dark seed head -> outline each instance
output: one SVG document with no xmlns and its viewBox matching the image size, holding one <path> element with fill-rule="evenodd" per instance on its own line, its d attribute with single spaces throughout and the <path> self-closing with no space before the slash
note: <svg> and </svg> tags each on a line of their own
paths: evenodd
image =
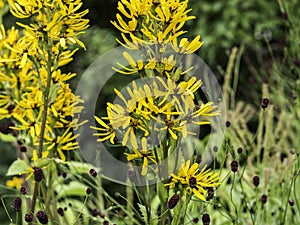
<svg viewBox="0 0 300 225">
<path fill-rule="evenodd" d="M 261 102 L 261 107 L 264 109 L 266 109 L 268 106 L 270 102 L 268 98 L 263 98 Z"/>
<path fill-rule="evenodd" d="M 105 220 L 103 223 L 103 225 L 109 225 L 109 222 Z"/>
<path fill-rule="evenodd" d="M 27 150 L 28 149 L 24 146 L 21 146 L 20 149 L 21 152 L 26 152 Z"/>
<path fill-rule="evenodd" d="M 17 130 L 13 130 L 12 133 L 13 136 L 16 137 L 19 135 L 19 131 Z"/>
<path fill-rule="evenodd" d="M 288 19 L 288 14 L 285 12 L 284 11 L 281 15 L 283 20 L 287 21 Z"/>
<path fill-rule="evenodd" d="M 97 217 L 99 214 L 100 216 L 100 211 L 97 209 L 93 209 L 95 210 L 92 210 L 91 214 L 92 212 L 92 216 Z"/>
<path fill-rule="evenodd" d="M 241 147 L 240 146 L 237 150 L 238 154 L 241 154 L 243 152 L 243 148 Z"/>
<path fill-rule="evenodd" d="M 19 211 L 21 208 L 22 202 L 21 198 L 17 197 L 14 199 L 14 203 L 12 207 L 15 211 Z"/>
<path fill-rule="evenodd" d="M 35 167 L 34 170 L 34 179 L 36 182 L 40 182 L 43 178 L 43 173 L 41 168 L 39 167 Z"/>
<path fill-rule="evenodd" d="M 258 176 L 254 176 L 253 179 L 253 184 L 255 187 L 259 186 L 260 182 L 260 178 Z"/>
<path fill-rule="evenodd" d="M 288 202 L 290 206 L 294 206 L 294 200 L 293 199 L 289 199 Z"/>
<path fill-rule="evenodd" d="M 238 162 L 234 160 L 235 161 L 232 161 L 230 165 L 231 167 L 232 172 L 237 172 L 238 168 Z"/>
<path fill-rule="evenodd" d="M 210 223 L 210 218 L 209 214 L 204 214 L 202 217 L 202 221 L 203 225 L 209 225 Z"/>
<path fill-rule="evenodd" d="M 195 217 L 197 218 L 195 218 L 191 221 L 193 221 L 193 223 L 198 223 L 199 222 L 199 218 Z"/>
<path fill-rule="evenodd" d="M 214 152 L 218 152 L 218 147 L 216 146 L 214 146 L 213 149 Z"/>
<path fill-rule="evenodd" d="M 12 113 L 15 107 L 15 105 L 9 105 L 7 108 L 7 110 L 10 112 L 8 113 Z"/>
<path fill-rule="evenodd" d="M 230 127 L 231 123 L 230 121 L 226 121 L 225 125 L 226 125 L 227 128 Z"/>
<path fill-rule="evenodd" d="M 267 201 L 267 195 L 263 194 L 261 197 L 261 200 L 264 205 Z"/>
<path fill-rule="evenodd" d="M 92 191 L 92 187 L 88 187 L 86 190 L 86 194 L 88 194 L 89 195 Z"/>
<path fill-rule="evenodd" d="M 211 187 L 210 186 L 207 190 L 207 195 L 206 200 L 208 201 L 212 199 L 213 199 L 214 195 L 214 189 Z"/>
<path fill-rule="evenodd" d="M 33 216 L 30 214 L 25 214 L 24 218 L 26 222 L 31 223 L 29 222 L 33 222 Z"/>
<path fill-rule="evenodd" d="M 43 211 L 41 210 L 37 212 L 36 215 L 36 216 L 38 220 L 41 224 L 47 224 L 48 222 L 48 217 L 46 213 Z"/>
<path fill-rule="evenodd" d="M 63 178 L 66 178 L 67 177 L 67 173 L 65 172 L 63 172 L 62 175 Z"/>
<path fill-rule="evenodd" d="M 12 133 L 13 130 L 9 127 L 14 126 L 16 125 L 11 121 L 8 121 L 4 126 L 0 126 L 0 132 L 4 134 L 7 134 Z"/>
<path fill-rule="evenodd" d="M 64 216 L 64 212 L 63 208 L 59 208 L 58 207 L 57 212 L 60 216 Z"/>
<path fill-rule="evenodd" d="M 97 175 L 97 173 L 95 169 L 90 169 L 89 173 L 90 173 L 91 176 L 96 177 Z"/>
<path fill-rule="evenodd" d="M 25 195 L 26 193 L 27 195 L 27 188 L 25 187 L 21 187 L 20 189 L 20 193 Z"/>
<path fill-rule="evenodd" d="M 196 184 L 197 186 L 197 181 L 195 177 L 191 177 L 189 180 L 189 186 L 192 188 L 197 188 L 197 187 Z"/>
<path fill-rule="evenodd" d="M 180 196 L 176 194 L 174 194 L 170 199 L 167 204 L 167 206 L 169 209 L 173 209 L 177 204 L 180 198 Z"/>
</svg>

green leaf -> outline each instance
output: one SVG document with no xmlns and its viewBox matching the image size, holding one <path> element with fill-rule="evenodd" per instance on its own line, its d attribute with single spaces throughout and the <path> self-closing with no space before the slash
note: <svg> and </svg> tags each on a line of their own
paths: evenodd
<svg viewBox="0 0 300 225">
<path fill-rule="evenodd" d="M 6 134 L 0 133 L 0 140 L 2 140 L 4 142 L 14 142 L 16 139 L 14 136 L 10 134 Z"/>
<path fill-rule="evenodd" d="M 147 215 L 146 207 L 144 205 L 137 203 L 139 207 L 140 211 L 142 215 L 142 217 L 145 222 L 146 224 L 148 220 Z"/>
<path fill-rule="evenodd" d="M 64 212 L 64 217 L 60 217 L 60 223 L 58 224 L 65 224 L 67 220 L 68 222 L 68 224 L 83 224 L 88 225 L 89 223 L 89 219 L 91 216 L 89 211 L 86 205 L 84 206 L 82 201 L 71 199 L 68 198 L 63 201 L 58 203 L 58 207 L 64 208 L 67 207 L 68 209 L 70 203 L 72 204 L 72 208 L 70 208 Z M 78 215 L 80 211 L 81 212 L 81 216 L 78 220 Z"/>
<path fill-rule="evenodd" d="M 7 172 L 6 176 L 19 175 L 21 173 L 26 171 L 27 167 L 27 166 L 26 162 L 20 159 L 18 159 L 14 161 L 10 166 Z"/>
<path fill-rule="evenodd" d="M 50 87 L 49 96 L 49 101 L 50 103 L 55 101 L 55 100 L 57 96 L 59 88 L 60 90 L 60 85 L 61 84 L 57 83 L 55 84 Z"/>
<path fill-rule="evenodd" d="M 95 167 L 90 164 L 81 162 L 74 161 L 70 161 L 67 163 L 70 169 L 70 172 L 73 174 L 77 174 L 88 173 L 91 168 L 93 168 Z"/>
<path fill-rule="evenodd" d="M 34 162 L 32 166 L 35 167 L 43 167 L 48 165 L 51 161 L 51 159 L 47 158 L 40 158 L 38 159 Z"/>
<path fill-rule="evenodd" d="M 77 181 L 71 181 L 70 183 L 66 184 L 62 184 L 58 185 L 55 189 L 58 194 L 58 198 L 60 198 L 70 196 L 85 196 L 86 194 L 86 192 L 87 186 Z"/>
</svg>

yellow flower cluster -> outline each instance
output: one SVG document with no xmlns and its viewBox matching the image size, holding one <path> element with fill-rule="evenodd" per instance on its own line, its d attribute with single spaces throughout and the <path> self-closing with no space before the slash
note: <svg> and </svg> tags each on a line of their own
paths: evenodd
<svg viewBox="0 0 300 225">
<path fill-rule="evenodd" d="M 132 49 L 136 49 L 145 44 L 163 44 L 161 45 L 170 44 L 176 52 L 185 54 L 194 52 L 202 46 L 203 42 L 200 41 L 200 36 L 197 36 L 193 41 L 189 42 L 186 38 L 182 38 L 178 47 L 178 38 L 185 33 L 182 29 L 186 21 L 196 18 L 193 16 L 187 16 L 191 9 L 187 9 L 188 0 L 182 1 L 178 0 L 122 0 L 118 2 L 118 9 L 120 13 L 116 14 L 117 21 L 111 22 L 115 27 L 123 33 L 121 33 L 124 43 L 120 41 L 118 42 L 122 44 L 126 44 L 125 47 Z"/>
<path fill-rule="evenodd" d="M 174 174 L 173 173 L 171 182 L 167 184 L 165 184 L 165 186 L 169 186 L 171 188 L 179 189 L 178 184 L 180 184 L 183 186 L 185 194 L 189 192 L 191 192 L 195 194 L 198 198 L 204 201 L 206 200 L 206 192 L 207 194 L 206 188 L 210 188 L 218 186 L 220 183 L 216 182 L 219 180 L 219 176 L 216 174 L 212 174 L 209 169 L 207 171 L 205 167 L 200 171 L 199 170 L 199 164 L 195 163 L 191 165 L 190 161 L 189 159 L 186 163 L 182 164 L 182 165 L 177 174 L 178 175 Z"/>
<path fill-rule="evenodd" d="M 145 60 L 139 60 L 135 62 L 129 53 L 124 52 L 124 58 L 130 63 L 128 67 L 118 64 L 122 69 L 113 68 L 118 72 L 124 74 L 130 74 L 139 73 L 140 76 L 145 77 L 155 76 L 170 77 L 174 81 L 180 80 L 180 75 L 185 74 L 193 68 L 183 71 L 182 57 L 187 54 L 191 54 L 198 50 L 203 44 L 199 36 L 195 37 L 192 41 L 182 37 L 187 31 L 182 30 L 185 22 L 196 17 L 187 15 L 192 10 L 188 8 L 188 0 L 181 1 L 179 0 L 163 0 L 159 1 L 153 0 L 122 0 L 118 2 L 119 13 L 116 14 L 117 21 L 112 21 L 112 23 L 121 33 L 123 41 L 116 40 L 126 48 L 132 50 L 139 50 L 142 54 Z"/>
<path fill-rule="evenodd" d="M 13 27 L 7 31 L 1 24 L 0 39 L 0 119 L 7 118 L 13 121 L 14 125 L 9 127 L 18 132 L 18 137 L 29 150 L 31 154 L 39 143 L 43 132 L 44 136 L 42 152 L 48 152 L 51 157 L 57 156 L 66 161 L 63 151 L 77 149 L 78 145 L 71 130 L 81 125 L 78 114 L 84 109 L 80 104 L 82 100 L 72 92 L 67 81 L 77 75 L 73 73 L 63 73 L 59 68 L 72 61 L 72 57 L 78 49 L 76 45 L 85 48 L 84 44 L 77 38 L 88 26 L 88 20 L 83 18 L 89 10 L 79 11 L 82 5 L 81 0 L 72 0 L 68 1 L 58 0 L 51 1 L 47 0 L 8 0 L 10 11 L 15 17 L 22 19 L 26 18 L 29 24 L 17 22 L 19 26 L 23 28 L 22 32 Z M 45 128 L 42 132 L 43 113 L 47 112 L 45 120 Z"/>
<path fill-rule="evenodd" d="M 157 77 L 150 82 L 140 85 L 133 81 L 132 88 L 127 87 L 127 93 L 122 93 L 115 89 L 119 102 L 114 104 L 107 102 L 107 117 L 99 118 L 95 117 L 101 127 L 92 127 L 100 132 L 95 135 L 100 137 L 98 141 L 105 141 L 109 139 L 112 144 L 115 144 L 115 139 L 122 136 L 121 142 L 123 146 L 127 146 L 134 151 L 134 155 L 127 154 L 129 161 L 136 158 L 143 158 L 145 167 L 148 163 L 145 158 L 148 158 L 154 162 L 153 155 L 153 150 L 156 145 L 150 142 L 156 132 L 160 140 L 169 139 L 177 140 L 179 138 L 185 138 L 190 134 L 195 134 L 189 130 L 189 125 L 197 125 L 210 124 L 208 117 L 219 115 L 219 112 L 215 110 L 217 106 L 213 106 L 211 101 L 197 107 L 194 102 L 194 93 L 201 85 L 201 81 L 197 81 L 195 77 L 190 78 L 187 82 L 183 81 L 177 85 L 170 79 L 165 79 Z M 145 175 L 146 168 L 141 174 Z M 148 144 L 144 141 L 148 138 Z M 142 144 L 138 142 L 142 139 Z M 141 144 L 143 146 L 140 151 Z"/>
</svg>

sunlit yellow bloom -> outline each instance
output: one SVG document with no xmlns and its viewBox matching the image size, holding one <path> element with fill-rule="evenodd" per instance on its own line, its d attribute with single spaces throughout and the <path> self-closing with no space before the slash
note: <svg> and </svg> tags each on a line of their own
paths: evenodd
<svg viewBox="0 0 300 225">
<path fill-rule="evenodd" d="M 6 182 L 6 186 L 10 188 L 13 188 L 20 189 L 23 183 L 23 179 L 18 177 L 14 177 L 10 180 L 7 180 Z"/>
<path fill-rule="evenodd" d="M 120 64 L 121 63 L 116 63 L 124 70 L 120 70 L 115 68 L 112 68 L 117 72 L 124 74 L 133 74 L 137 72 L 142 72 L 146 69 L 154 69 L 156 65 L 156 63 L 155 59 L 151 59 L 150 61 L 145 64 L 143 60 L 138 60 L 136 63 L 135 61 L 130 55 L 129 53 L 125 52 L 123 54 L 124 57 L 128 62 L 131 68 L 129 68 Z"/>
<path fill-rule="evenodd" d="M 122 32 L 122 38 L 129 49 L 134 49 L 145 44 L 153 44 L 160 43 L 164 44 L 168 43 L 175 42 L 178 37 L 187 32 L 182 30 L 181 29 L 187 21 L 195 18 L 196 17 L 187 15 L 191 10 L 187 9 L 188 0 L 182 1 L 174 0 L 153 2 L 152 0 L 122 0 L 118 2 L 118 9 L 120 13 L 117 14 L 117 21 L 113 21 L 111 22 L 116 28 Z M 119 43 L 123 44 L 122 42 L 118 41 Z M 134 41 L 134 44 L 130 43 Z M 122 18 L 124 15 L 125 19 Z"/>
<path fill-rule="evenodd" d="M 130 161 L 137 159 L 142 159 L 143 161 L 142 166 L 142 170 L 141 175 L 144 176 L 147 174 L 148 168 L 148 164 L 149 160 L 156 164 L 157 164 L 156 160 L 151 150 L 147 150 L 147 141 L 145 137 L 143 137 L 142 140 L 142 149 L 140 150 L 136 150 L 134 147 L 133 150 L 134 153 L 125 153 L 126 156 L 127 154 L 127 160 Z"/>
<path fill-rule="evenodd" d="M 210 172 L 210 168 L 206 170 L 205 166 L 200 172 L 199 170 L 199 166 L 196 162 L 192 165 L 190 165 L 190 160 L 189 160 L 184 164 L 182 165 L 177 174 L 172 174 L 172 181 L 164 186 L 170 186 L 170 188 L 176 188 L 176 185 L 180 183 L 181 184 L 183 185 L 185 191 L 189 193 L 190 192 L 194 193 L 198 198 L 204 201 L 206 200 L 206 192 L 207 194 L 206 188 L 211 187 L 215 187 L 221 184 L 218 182 L 219 178 L 218 174 L 214 174 Z"/>
<path fill-rule="evenodd" d="M 196 36 L 190 43 L 187 38 L 182 38 L 180 41 L 179 45 L 178 47 L 177 40 L 178 39 L 173 39 L 173 45 L 172 45 L 175 51 L 179 53 L 185 54 L 189 54 L 193 53 L 199 49 L 204 43 L 205 42 L 200 41 L 200 35 Z"/>
<path fill-rule="evenodd" d="M 0 0 L 0 9 L 2 9 L 5 5 L 4 1 L 2 0 Z"/>
<path fill-rule="evenodd" d="M 61 159 L 64 161 L 66 161 L 66 157 L 63 152 L 64 151 L 68 151 L 78 149 L 79 147 L 78 143 L 74 140 L 79 136 L 79 134 L 73 135 L 74 134 L 70 131 L 70 127 L 69 127 L 60 135 L 55 136 L 50 142 L 48 147 L 47 148 L 48 151 L 52 150 L 52 149 L 56 151 Z M 46 138 L 49 139 L 49 138 L 50 137 Z"/>
<path fill-rule="evenodd" d="M 34 149 L 32 155 L 32 161 L 35 162 L 38 160 L 38 157 L 36 149 Z M 42 157 L 40 157 L 44 159 L 45 157 L 46 159 L 49 154 L 49 151 L 45 151 L 43 152 L 42 153 Z"/>
<path fill-rule="evenodd" d="M 105 141 L 109 139 L 112 144 L 116 143 L 115 142 L 114 140 L 116 136 L 115 132 L 113 128 L 110 124 L 107 125 L 103 120 L 96 116 L 94 117 L 96 120 L 102 127 L 95 127 L 91 126 L 91 128 L 96 130 L 100 132 L 93 135 L 95 136 L 99 136 L 100 137 L 97 141 L 101 142 Z"/>
</svg>

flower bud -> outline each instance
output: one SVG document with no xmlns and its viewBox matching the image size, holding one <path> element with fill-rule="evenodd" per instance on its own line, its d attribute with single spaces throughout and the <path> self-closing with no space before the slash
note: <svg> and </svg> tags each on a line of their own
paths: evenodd
<svg viewBox="0 0 300 225">
<path fill-rule="evenodd" d="M 25 214 L 24 218 L 27 223 L 33 222 L 33 216 L 30 214 Z"/>
<path fill-rule="evenodd" d="M 41 168 L 39 167 L 35 167 L 34 170 L 34 179 L 36 182 L 40 182 L 43 178 L 43 173 Z"/>
<path fill-rule="evenodd" d="M 22 202 L 21 198 L 17 197 L 14 199 L 14 203 L 12 207 L 15 211 L 20 211 L 22 203 Z"/>
<path fill-rule="evenodd" d="M 264 109 L 266 109 L 268 106 L 270 102 L 268 98 L 263 98 L 261 102 L 261 107 Z"/>
<path fill-rule="evenodd" d="M 86 194 L 88 194 L 89 195 L 92 191 L 92 187 L 88 187 L 86 190 Z"/>
<path fill-rule="evenodd" d="M 238 162 L 234 160 L 235 161 L 232 161 L 230 165 L 231 167 L 232 172 L 237 172 L 238 168 Z"/>
<path fill-rule="evenodd" d="M 95 169 L 90 169 L 89 173 L 90 173 L 91 176 L 96 177 L 97 175 L 97 173 Z"/>
<path fill-rule="evenodd" d="M 210 218 L 209 214 L 204 214 L 202 217 L 202 221 L 203 225 L 209 225 L 210 223 Z"/>
<path fill-rule="evenodd" d="M 64 210 L 62 208 L 58 208 L 57 211 L 57 212 L 60 216 L 64 216 Z"/>
<path fill-rule="evenodd" d="M 288 202 L 290 206 L 294 206 L 294 200 L 293 199 L 289 199 Z"/>
<path fill-rule="evenodd" d="M 20 193 L 25 195 L 26 193 L 27 195 L 27 188 L 25 187 L 21 187 L 20 189 Z"/>
<path fill-rule="evenodd" d="M 263 194 L 261 197 L 261 200 L 264 205 L 267 201 L 267 195 Z"/>
<path fill-rule="evenodd" d="M 180 196 L 176 194 L 174 194 L 170 199 L 167 204 L 167 205 L 169 209 L 173 209 L 177 204 L 180 198 Z"/>
<path fill-rule="evenodd" d="M 253 183 L 255 187 L 259 186 L 260 180 L 261 179 L 257 176 L 254 176 L 253 179 Z"/>
<path fill-rule="evenodd" d="M 241 147 L 240 146 L 237 150 L 238 154 L 241 154 L 243 152 L 243 148 Z"/>
<path fill-rule="evenodd" d="M 43 211 L 41 210 L 37 212 L 36 215 L 36 216 L 38 220 L 41 224 L 47 224 L 48 222 L 48 217 L 46 213 Z"/>
</svg>

